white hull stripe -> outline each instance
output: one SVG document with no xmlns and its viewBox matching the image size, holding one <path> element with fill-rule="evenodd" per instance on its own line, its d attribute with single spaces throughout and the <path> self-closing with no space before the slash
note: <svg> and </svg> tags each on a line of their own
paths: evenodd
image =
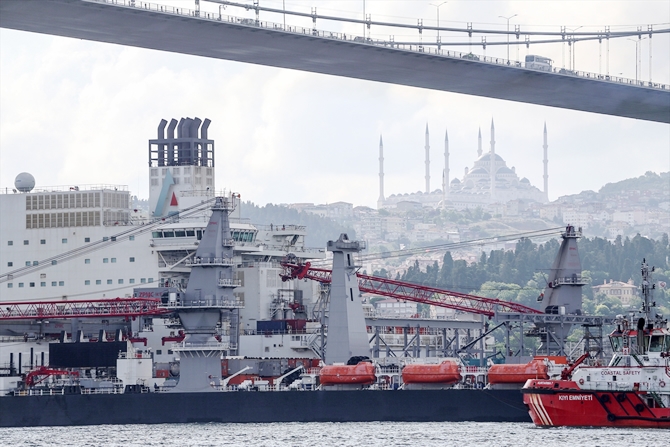
<svg viewBox="0 0 670 447">
<path fill-rule="evenodd" d="M 543 425 L 552 426 L 554 425 L 545 408 L 542 402 L 540 395 L 536 394 L 531 394 L 531 401 L 536 412 L 538 416 L 542 421 Z"/>
</svg>

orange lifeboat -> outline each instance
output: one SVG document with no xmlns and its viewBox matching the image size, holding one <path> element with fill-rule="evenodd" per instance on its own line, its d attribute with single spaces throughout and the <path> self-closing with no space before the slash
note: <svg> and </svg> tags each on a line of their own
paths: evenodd
<svg viewBox="0 0 670 447">
<path fill-rule="evenodd" d="M 407 384 L 432 383 L 446 384 L 453 383 L 460 381 L 461 377 L 459 365 L 455 362 L 451 361 L 445 361 L 439 364 L 410 364 L 405 366 L 402 371 L 402 376 L 403 382 Z"/>
<path fill-rule="evenodd" d="M 535 358 L 526 364 L 497 364 L 490 366 L 488 373 L 488 382 L 491 384 L 517 384 L 524 383 L 529 379 L 548 379 L 548 368 L 544 361 L 544 357 Z"/>
<path fill-rule="evenodd" d="M 348 384 L 363 385 L 371 384 L 376 381 L 375 366 L 369 362 L 361 362 L 356 365 L 327 365 L 322 367 L 320 373 L 320 381 L 323 386 Z"/>
</svg>

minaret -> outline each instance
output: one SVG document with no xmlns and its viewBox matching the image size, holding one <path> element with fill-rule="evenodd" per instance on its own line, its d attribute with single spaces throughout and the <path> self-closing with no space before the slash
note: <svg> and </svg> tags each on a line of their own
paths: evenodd
<svg viewBox="0 0 670 447">
<path fill-rule="evenodd" d="M 379 149 L 379 192 L 380 192 L 378 201 L 377 205 L 380 210 L 383 206 L 385 201 L 384 188 L 384 175 L 383 164 L 384 160 L 383 155 L 383 144 L 382 137 L 380 134 Z"/>
<path fill-rule="evenodd" d="M 482 156 L 482 143 L 481 128 L 479 128 L 478 139 L 478 145 L 477 156 L 478 158 Z"/>
<path fill-rule="evenodd" d="M 494 124 L 492 118 L 491 127 L 490 155 L 490 183 L 491 181 L 490 190 L 491 197 L 490 195 L 491 202 L 495 202 L 495 184 L 496 174 L 495 151 L 495 133 Z"/>
<path fill-rule="evenodd" d="M 543 134 L 544 142 L 543 146 L 544 156 L 544 191 L 545 199 L 549 202 L 548 193 L 548 153 L 547 134 L 546 121 L 544 124 L 544 136 Z"/>
<path fill-rule="evenodd" d="M 425 181 L 426 185 L 425 187 L 427 195 L 430 192 L 430 160 L 429 153 L 430 149 L 429 142 L 429 133 L 428 126 L 426 123 L 425 140 Z"/>
<path fill-rule="evenodd" d="M 448 199 L 449 195 L 449 147 L 448 132 L 449 131 L 445 130 L 445 150 L 444 154 L 445 160 L 445 165 L 443 175 L 443 208 L 446 209 L 446 203 Z"/>
</svg>

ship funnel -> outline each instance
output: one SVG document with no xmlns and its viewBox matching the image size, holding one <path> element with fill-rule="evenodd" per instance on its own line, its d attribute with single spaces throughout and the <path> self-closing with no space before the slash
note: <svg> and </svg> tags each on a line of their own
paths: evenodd
<svg viewBox="0 0 670 447">
<path fill-rule="evenodd" d="M 157 139 L 161 140 L 165 139 L 165 133 L 164 131 L 167 124 L 167 122 L 165 119 L 161 119 L 161 120 L 158 127 Z"/>
</svg>

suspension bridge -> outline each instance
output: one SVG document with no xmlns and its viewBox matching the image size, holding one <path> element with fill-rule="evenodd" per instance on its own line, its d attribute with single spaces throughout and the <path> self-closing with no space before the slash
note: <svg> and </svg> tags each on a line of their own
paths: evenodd
<svg viewBox="0 0 670 447">
<path fill-rule="evenodd" d="M 670 123 L 670 85 L 587 72 L 543 66 L 535 66 L 507 59 L 452 51 L 449 47 L 473 44 L 466 38 L 475 34 L 504 34 L 515 36 L 511 44 L 526 45 L 567 41 L 570 45 L 587 40 L 605 40 L 670 32 L 670 29 L 638 29 L 613 32 L 608 29 L 598 32 L 574 31 L 539 32 L 523 31 L 518 27 L 511 31 L 431 26 L 422 23 L 406 24 L 374 21 L 367 15 L 364 20 L 319 15 L 314 8 L 310 14 L 262 7 L 256 2 L 252 5 L 226 1 L 207 0 L 219 6 L 219 13 L 200 9 L 200 0 L 195 0 L 193 9 L 129 0 L 53 0 L 46 2 L 3 0 L 0 4 L 0 28 L 13 29 L 262 65 L 513 101 L 665 123 Z M 419 37 L 415 40 L 373 39 L 364 33 L 373 26 L 417 29 Z M 262 11 L 270 13 L 311 17 L 314 27 L 307 28 L 260 20 Z M 361 26 L 362 36 L 321 30 L 316 25 L 326 21 L 347 21 Z M 466 36 L 463 42 L 430 41 L 423 38 L 424 31 L 462 32 Z M 254 9 L 256 18 L 222 15 L 223 6 Z M 487 42 L 483 36 L 480 46 L 510 44 L 503 42 Z"/>
</svg>

